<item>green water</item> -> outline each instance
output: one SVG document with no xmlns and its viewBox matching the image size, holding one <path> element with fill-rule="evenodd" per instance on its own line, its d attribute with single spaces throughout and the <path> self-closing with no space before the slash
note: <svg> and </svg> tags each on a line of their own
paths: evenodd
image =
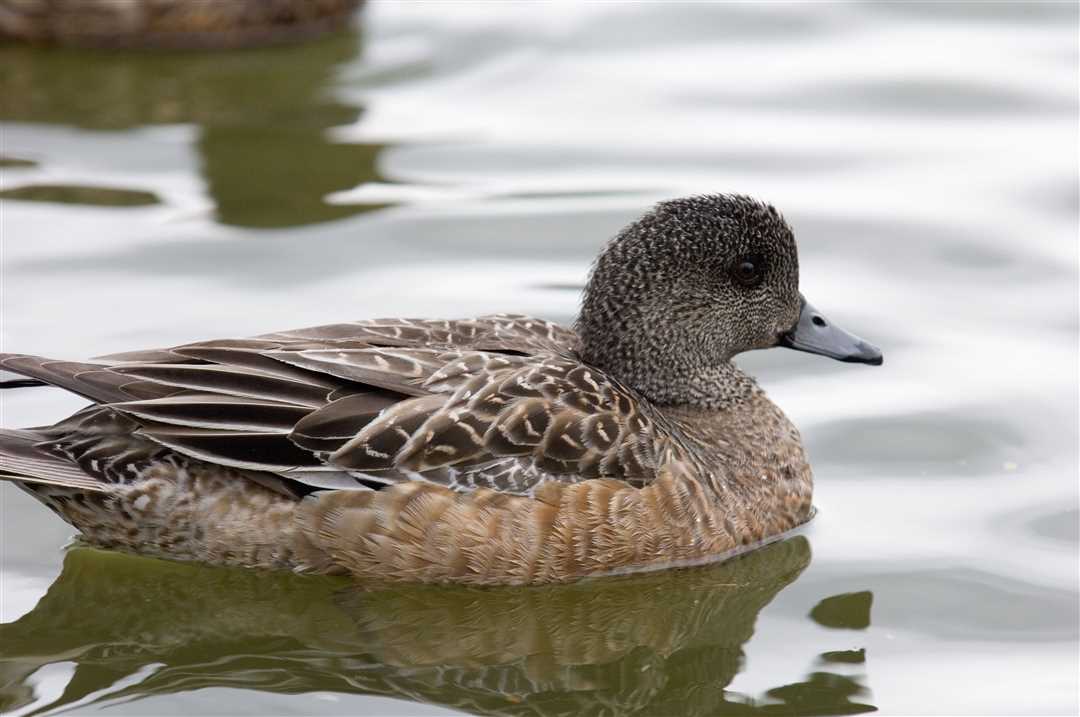
<svg viewBox="0 0 1080 717">
<path fill-rule="evenodd" d="M 1075 714 L 1078 708 L 1077 202 L 1078 18 L 1076 4 L 727 4 L 459 5 L 373 2 L 351 32 L 308 45 L 226 53 L 100 53 L 0 45 L 1 349 L 69 358 L 375 316 L 466 316 L 509 310 L 570 322 L 589 263 L 607 238 L 658 198 L 734 190 L 767 198 L 782 209 L 799 237 L 803 292 L 832 319 L 885 349 L 886 365 L 876 370 L 775 349 L 740 358 L 801 429 L 815 469 L 817 518 L 798 535 L 723 565 L 539 589 L 379 588 L 335 580 L 189 566 L 71 547 L 72 530 L 8 483 L 0 490 L 0 712 L 138 714 L 502 714 L 587 715 L 848 714 Z M 0 393 L 3 426 L 51 423 L 77 408 L 81 401 L 49 388 Z"/>
</svg>

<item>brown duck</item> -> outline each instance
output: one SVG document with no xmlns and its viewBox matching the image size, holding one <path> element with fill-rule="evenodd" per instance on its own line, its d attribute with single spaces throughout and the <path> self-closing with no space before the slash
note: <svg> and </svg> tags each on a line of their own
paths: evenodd
<svg viewBox="0 0 1080 717">
<path fill-rule="evenodd" d="M 87 397 L 95 404 L 50 427 L 0 431 L 0 477 L 22 486 L 97 545 L 155 556 L 227 565 L 355 575 L 359 579 L 490 584 L 550 583 L 599 574 L 689 564 L 733 554 L 797 526 L 811 514 L 812 475 L 795 426 L 731 360 L 739 352 L 781 345 L 853 362 L 881 364 L 881 351 L 827 322 L 799 293 L 797 251 L 792 231 L 774 208 L 745 197 L 724 195 L 666 201 L 621 232 L 602 252 L 591 273 L 575 329 L 524 316 L 498 315 L 466 320 L 368 320 L 110 356 L 89 364 L 0 353 L 0 366 L 25 377 L 4 386 L 51 384 Z"/>
</svg>

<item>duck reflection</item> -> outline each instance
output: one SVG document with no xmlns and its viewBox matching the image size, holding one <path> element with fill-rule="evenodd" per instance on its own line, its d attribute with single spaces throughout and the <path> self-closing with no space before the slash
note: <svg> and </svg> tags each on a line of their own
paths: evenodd
<svg viewBox="0 0 1080 717">
<path fill-rule="evenodd" d="M 805 538 L 795 537 L 721 565 L 547 587 L 485 589 L 430 586 L 392 586 L 361 590 L 348 581 L 223 569 L 153 560 L 81 548 L 68 552 L 61 575 L 32 611 L 0 629 L 0 710 L 33 703 L 33 672 L 55 661 L 76 665 L 62 695 L 34 712 L 212 687 L 231 687 L 286 693 L 322 691 L 388 695 L 483 714 L 579 714 L 854 713 L 874 708 L 851 700 L 865 691 L 854 678 L 818 671 L 799 683 L 779 686 L 757 701 L 725 690 L 742 665 L 744 644 L 752 635 L 758 612 L 807 567 L 811 556 Z"/>
<path fill-rule="evenodd" d="M 195 124 L 200 130 L 197 148 L 202 160 L 201 169 L 221 223 L 251 227 L 288 227 L 332 220 L 384 206 L 371 204 L 333 205 L 325 202 L 326 195 L 372 181 L 389 182 L 378 173 L 377 160 L 385 144 L 335 143 L 327 134 L 328 128 L 357 122 L 364 109 L 337 98 L 332 87 L 338 68 L 361 55 L 360 35 L 354 30 L 302 45 L 232 51 L 185 53 L 107 52 L 0 45 L 0 97 L 0 120 L 71 125 L 92 129 L 115 130 L 157 124 Z M 15 197 L 54 201 L 47 188 L 33 187 L 32 196 Z M 73 187 L 58 187 L 69 202 Z"/>
</svg>

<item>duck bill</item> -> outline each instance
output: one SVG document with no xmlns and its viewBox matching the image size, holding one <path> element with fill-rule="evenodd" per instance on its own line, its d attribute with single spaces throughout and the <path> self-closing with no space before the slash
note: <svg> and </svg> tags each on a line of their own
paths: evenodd
<svg viewBox="0 0 1080 717">
<path fill-rule="evenodd" d="M 879 348 L 836 326 L 800 295 L 801 303 L 800 317 L 793 328 L 781 336 L 778 345 L 801 351 L 822 355 L 845 362 L 879 365 L 883 364 L 883 355 Z"/>
</svg>

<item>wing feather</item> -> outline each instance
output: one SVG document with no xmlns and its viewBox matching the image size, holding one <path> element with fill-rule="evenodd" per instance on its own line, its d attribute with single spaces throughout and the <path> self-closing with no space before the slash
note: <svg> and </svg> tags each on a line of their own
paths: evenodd
<svg viewBox="0 0 1080 717">
<path fill-rule="evenodd" d="M 419 384 L 445 364 L 444 352 L 432 349 L 403 349 L 367 348 L 363 349 L 331 349 L 267 352 L 266 355 L 287 364 L 354 382 L 398 392 L 408 395 L 420 396 L 430 392 Z"/>
<path fill-rule="evenodd" d="M 358 434 L 327 457 L 327 463 L 352 471 L 417 476 L 457 488 L 482 485 L 499 485 L 509 492 L 529 492 L 544 480 L 574 481 L 595 477 L 615 478 L 641 485 L 653 477 L 664 442 L 657 444 L 653 422 L 639 411 L 637 398 L 601 374 L 570 359 L 558 357 L 534 357 L 494 364 L 480 352 L 457 359 L 434 384 L 453 377 L 458 386 L 449 395 L 445 392 L 404 400 L 367 419 Z M 490 481 L 483 476 L 488 469 L 493 472 Z M 587 388 L 591 396 L 580 395 Z"/>
<path fill-rule="evenodd" d="M 326 406 L 311 413 L 295 423 L 290 432 L 290 439 L 303 448 L 318 453 L 332 453 L 351 440 L 384 410 L 399 403 L 402 397 L 399 395 L 381 392 L 373 392 L 347 396 L 331 402 Z"/>
<path fill-rule="evenodd" d="M 157 443 L 185 455 L 209 462 L 243 469 L 284 473 L 298 469 L 325 469 L 325 465 L 313 454 L 294 444 L 282 433 L 266 432 L 216 431 L 196 428 L 156 426 L 142 428 L 138 433 Z"/>
<path fill-rule="evenodd" d="M 277 401 L 315 408 L 324 405 L 330 389 L 321 383 L 297 380 L 241 368 L 217 365 L 187 364 L 151 364 L 120 366 L 113 368 L 114 372 L 171 387 L 247 398 Z"/>
<path fill-rule="evenodd" d="M 231 431 L 289 433 L 297 423 L 309 415 L 310 409 L 294 404 L 227 395 L 198 393 L 157 399 L 109 404 L 115 409 L 145 420 L 187 427 Z"/>
<path fill-rule="evenodd" d="M 399 468 L 394 458 L 427 420 L 445 404 L 445 396 L 430 395 L 399 402 L 384 410 L 377 419 L 369 423 L 353 438 L 344 444 L 327 458 L 328 464 L 357 471 L 376 471 Z"/>
<path fill-rule="evenodd" d="M 160 449 L 261 474 L 269 481 L 276 475 L 317 488 L 356 489 L 422 478 L 462 491 L 486 487 L 507 493 L 528 494 L 545 481 L 574 482 L 596 477 L 616 478 L 639 485 L 652 480 L 660 455 L 673 449 L 663 429 L 653 424 L 636 395 L 574 357 L 574 332 L 550 322 L 523 316 L 499 315 L 461 321 L 390 319 L 333 324 L 242 339 L 226 339 L 103 357 L 100 364 L 76 364 L 29 357 L 3 357 L 5 368 L 81 393 L 104 404 L 133 427 L 112 426 L 107 436 L 73 423 L 58 447 L 77 460 L 115 463 L 126 452 L 120 434 L 125 432 L 140 461 Z"/>
</svg>

